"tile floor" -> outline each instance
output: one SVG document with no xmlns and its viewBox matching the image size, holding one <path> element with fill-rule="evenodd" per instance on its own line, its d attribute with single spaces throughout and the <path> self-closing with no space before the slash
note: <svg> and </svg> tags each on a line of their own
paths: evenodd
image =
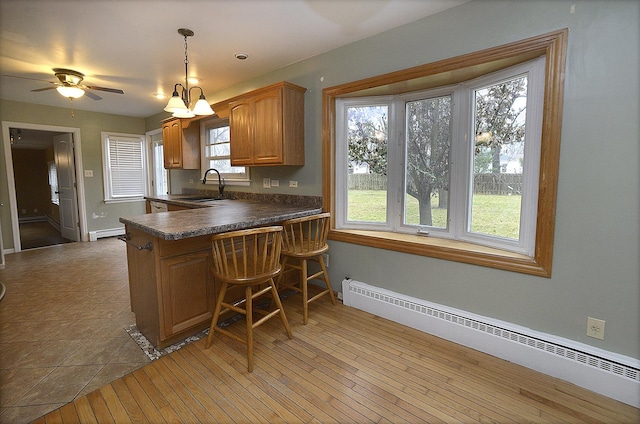
<svg viewBox="0 0 640 424">
<path fill-rule="evenodd" d="M 130 309 L 125 244 L 113 237 L 95 242 L 73 243 L 25 251 L 5 256 L 6 268 L 0 271 L 0 279 L 6 286 L 6 295 L 0 304 L 0 423 L 27 423 L 150 362 L 151 361 L 123 329 L 136 321 Z"/>
</svg>

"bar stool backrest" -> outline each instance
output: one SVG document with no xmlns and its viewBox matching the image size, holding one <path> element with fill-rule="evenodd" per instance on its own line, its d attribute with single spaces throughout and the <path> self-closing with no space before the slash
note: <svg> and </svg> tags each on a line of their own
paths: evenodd
<svg viewBox="0 0 640 424">
<path fill-rule="evenodd" d="M 281 269 L 280 258 L 282 243 L 282 226 L 269 226 L 235 231 L 219 234 L 212 237 L 213 260 L 214 264 L 213 273 L 216 278 L 224 281 L 249 284 L 255 282 L 265 281 L 279 274 Z"/>
<path fill-rule="evenodd" d="M 283 235 L 283 252 L 290 256 L 313 256 L 318 255 L 328 250 L 327 240 L 329 229 L 330 212 L 288 220 L 283 223 L 284 230 Z"/>
</svg>

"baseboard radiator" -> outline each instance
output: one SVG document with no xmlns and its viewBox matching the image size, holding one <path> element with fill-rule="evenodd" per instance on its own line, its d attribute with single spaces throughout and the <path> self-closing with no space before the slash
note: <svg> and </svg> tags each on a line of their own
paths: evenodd
<svg viewBox="0 0 640 424">
<path fill-rule="evenodd" d="M 89 237 L 90 241 L 96 241 L 100 238 L 110 237 L 124 235 L 125 231 L 124 227 L 118 228 L 98 230 L 89 232 Z"/>
<path fill-rule="evenodd" d="M 492 319 L 397 293 L 347 278 L 342 281 L 342 292 L 344 304 L 436 336 L 561 379 L 636 407 L 640 407 L 640 361 L 635 359 L 548 334 L 539 332 L 507 322 Z"/>
</svg>

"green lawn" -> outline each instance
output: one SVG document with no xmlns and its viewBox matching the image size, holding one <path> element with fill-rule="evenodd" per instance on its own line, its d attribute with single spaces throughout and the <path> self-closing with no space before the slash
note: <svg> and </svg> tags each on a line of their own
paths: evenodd
<svg viewBox="0 0 640 424">
<path fill-rule="evenodd" d="M 502 195 L 475 195 L 472 207 L 472 231 L 480 233 L 518 239 L 521 196 L 514 195 L 510 196 Z M 386 213 L 386 192 L 382 190 L 350 190 L 348 194 L 349 201 L 348 216 L 349 221 L 361 221 L 384 222 Z M 433 226 L 442 228 L 446 227 L 446 210 L 437 208 L 438 200 L 437 195 L 432 201 Z M 406 213 L 406 222 L 412 224 L 419 224 L 418 201 L 410 197 Z"/>
</svg>

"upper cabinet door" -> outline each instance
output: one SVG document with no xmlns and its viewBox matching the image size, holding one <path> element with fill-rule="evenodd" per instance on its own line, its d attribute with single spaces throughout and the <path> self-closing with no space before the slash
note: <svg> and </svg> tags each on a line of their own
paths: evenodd
<svg viewBox="0 0 640 424">
<path fill-rule="evenodd" d="M 282 164 L 284 160 L 283 151 L 282 114 L 282 89 L 275 89 L 255 97 L 254 102 L 255 135 L 254 140 L 254 155 L 253 160 L 254 164 Z"/>
<path fill-rule="evenodd" d="M 230 157 L 232 165 L 244 166 L 253 164 L 253 100 L 250 98 L 244 98 L 230 103 L 230 113 L 229 118 L 231 147 L 230 152 Z"/>
<path fill-rule="evenodd" d="M 167 169 L 200 169 L 200 164 L 199 125 L 193 122 L 184 124 L 180 119 L 176 118 L 164 122 L 162 125 L 163 143 L 164 167 Z"/>
<path fill-rule="evenodd" d="M 229 109 L 231 164 L 235 166 L 287 165 L 304 165 L 304 94 L 307 89 L 285 82 L 281 82 L 237 97 L 229 101 Z"/>
<path fill-rule="evenodd" d="M 182 129 L 180 120 L 176 119 L 163 124 L 162 128 L 163 136 L 163 145 L 164 165 L 165 169 L 182 168 L 182 148 L 181 137 Z"/>
</svg>

